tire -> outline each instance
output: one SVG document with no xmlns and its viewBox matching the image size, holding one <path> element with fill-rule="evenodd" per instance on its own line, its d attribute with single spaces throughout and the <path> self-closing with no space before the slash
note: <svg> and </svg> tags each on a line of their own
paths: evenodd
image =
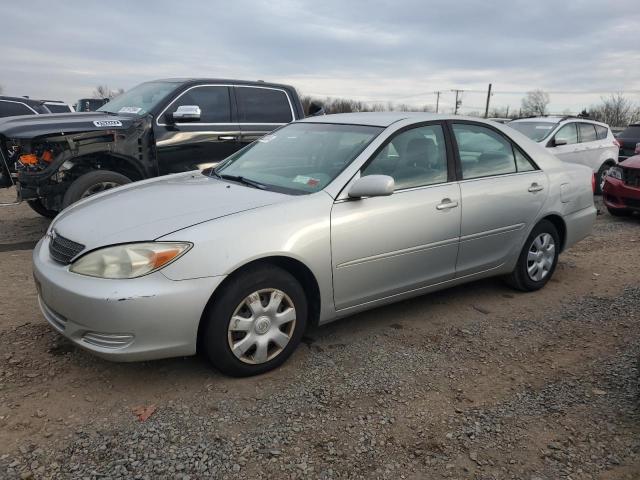
<svg viewBox="0 0 640 480">
<path fill-rule="evenodd" d="M 82 175 L 76 179 L 66 191 L 62 203 L 62 207 L 65 208 L 81 199 L 121 185 L 131 183 L 131 179 L 119 173 L 106 170 L 96 170 Z"/>
<path fill-rule="evenodd" d="M 224 374 L 236 377 L 243 377 L 261 374 L 277 367 L 286 361 L 300 342 L 306 327 L 307 319 L 307 301 L 304 290 L 298 281 L 286 271 L 276 266 L 261 266 L 246 270 L 233 277 L 214 298 L 208 307 L 203 319 L 205 323 L 201 333 L 200 343 L 214 367 Z M 279 303 L 279 309 L 269 311 L 269 302 L 281 293 L 284 294 Z M 279 326 L 273 321 L 282 315 L 277 321 L 289 321 Z M 280 346 L 270 339 L 279 338 Z M 294 321 L 290 320 L 292 316 L 290 308 L 293 308 Z M 232 349 L 233 344 L 236 348 L 236 354 Z M 288 342 L 284 342 L 285 337 L 289 337 Z M 258 298 L 261 305 L 255 304 Z M 235 330 L 231 325 L 234 320 Z M 256 306 L 249 307 L 249 303 Z"/>
<path fill-rule="evenodd" d="M 545 286 L 552 276 L 555 270 L 558 260 L 560 245 L 560 239 L 556 228 L 549 220 L 541 220 L 534 228 L 527 239 L 519 256 L 518 261 L 514 270 L 507 278 L 507 282 L 514 288 L 523 291 L 533 291 L 538 290 Z M 548 255 L 548 250 L 539 248 L 540 244 L 536 243 L 542 238 L 547 238 L 553 242 L 553 256 L 552 261 Z M 532 255 L 539 255 L 537 260 L 533 260 L 528 257 L 531 250 L 543 251 L 539 254 L 532 252 Z M 529 268 L 533 268 L 533 273 L 535 275 L 530 275 Z M 541 267 L 541 262 L 544 262 L 545 268 Z M 535 264 L 539 265 L 537 269 L 532 266 Z"/>
<path fill-rule="evenodd" d="M 606 177 L 606 174 L 611 167 L 615 165 L 612 161 L 607 161 L 601 166 L 596 175 L 596 190 L 594 193 L 597 195 L 602 195 L 603 191 L 604 182 Z"/>
<path fill-rule="evenodd" d="M 49 218 L 53 219 L 59 212 L 57 211 L 48 209 L 42 202 L 41 199 L 37 199 L 33 200 L 28 200 L 27 202 L 30 208 L 40 215 Z"/>
<path fill-rule="evenodd" d="M 610 215 L 617 217 L 626 217 L 631 215 L 632 211 L 625 209 L 619 209 L 610 207 L 606 207 Z"/>
</svg>

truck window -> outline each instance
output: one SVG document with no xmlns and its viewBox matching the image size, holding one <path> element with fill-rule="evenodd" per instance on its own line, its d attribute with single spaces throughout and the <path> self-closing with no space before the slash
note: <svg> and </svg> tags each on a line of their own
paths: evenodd
<svg viewBox="0 0 640 480">
<path fill-rule="evenodd" d="M 291 108 L 287 95 L 284 91 L 270 88 L 244 87 L 236 87 L 236 97 L 238 106 L 240 123 L 246 123 L 263 124 L 270 123 L 279 124 L 291 122 L 293 119 Z"/>
<path fill-rule="evenodd" d="M 174 113 L 180 105 L 195 105 L 200 107 L 201 113 L 201 118 L 199 123 L 231 123 L 231 118 L 229 92 L 228 87 L 220 86 L 198 86 L 187 91 L 177 98 L 171 105 L 166 113 Z"/>
<path fill-rule="evenodd" d="M 3 117 L 19 115 L 28 115 L 36 113 L 23 103 L 3 100 L 0 100 L 0 117 Z"/>
</svg>

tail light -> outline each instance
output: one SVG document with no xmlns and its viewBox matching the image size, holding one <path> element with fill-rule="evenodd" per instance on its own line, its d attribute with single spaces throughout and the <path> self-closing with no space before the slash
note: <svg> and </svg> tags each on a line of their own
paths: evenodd
<svg viewBox="0 0 640 480">
<path fill-rule="evenodd" d="M 596 189 L 596 175 L 597 174 L 593 173 L 592 178 L 592 191 L 595 195 Z"/>
<path fill-rule="evenodd" d="M 613 144 L 619 148 L 622 148 L 622 144 L 619 140 L 614 138 L 613 143 Z"/>
</svg>

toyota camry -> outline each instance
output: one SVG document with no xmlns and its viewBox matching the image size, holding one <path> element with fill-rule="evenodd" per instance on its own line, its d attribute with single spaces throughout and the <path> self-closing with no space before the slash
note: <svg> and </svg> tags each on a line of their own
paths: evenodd
<svg viewBox="0 0 640 480">
<path fill-rule="evenodd" d="M 595 219 L 593 172 L 587 167 L 561 162 L 538 145 L 510 127 L 476 118 L 399 112 L 345 114 L 311 118 L 286 125 L 227 158 L 214 169 L 187 172 L 126 185 L 80 201 L 57 216 L 33 252 L 34 272 L 41 312 L 52 327 L 75 344 L 109 360 L 134 361 L 205 353 L 215 367 L 227 375 L 244 376 L 265 372 L 283 363 L 298 345 L 307 325 L 327 323 L 354 313 L 418 295 L 491 276 L 503 276 L 516 290 L 531 291 L 542 288 L 553 275 L 560 253 L 589 234 Z"/>
</svg>

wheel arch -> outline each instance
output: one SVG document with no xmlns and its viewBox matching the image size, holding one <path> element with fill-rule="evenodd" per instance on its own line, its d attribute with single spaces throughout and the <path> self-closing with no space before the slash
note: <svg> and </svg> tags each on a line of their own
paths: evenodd
<svg viewBox="0 0 640 480">
<path fill-rule="evenodd" d="M 556 214 L 549 214 L 539 220 L 538 223 L 543 220 L 547 220 L 553 224 L 558 232 L 560 239 L 560 252 L 564 251 L 567 234 L 567 229 L 566 224 L 564 220 L 560 215 Z"/>
<path fill-rule="evenodd" d="M 215 301 L 219 294 L 232 279 L 246 271 L 257 266 L 267 265 L 279 267 L 294 276 L 301 285 L 307 295 L 308 311 L 308 325 L 318 325 L 320 315 L 321 299 L 319 283 L 310 268 L 301 261 L 292 257 L 284 255 L 272 255 L 252 260 L 238 267 L 224 279 L 219 286 L 215 289 L 202 313 L 198 328 L 197 336 L 198 350 L 201 350 L 200 345 L 203 328 L 205 324 L 204 319 L 210 307 Z"/>
<path fill-rule="evenodd" d="M 95 170 L 97 164 L 101 170 L 108 170 L 116 172 L 126 176 L 133 181 L 143 180 L 148 177 L 140 166 L 135 158 L 109 151 L 102 151 L 94 153 L 88 153 L 69 159 L 74 165 L 71 170 L 81 167 L 88 166 Z"/>
</svg>

